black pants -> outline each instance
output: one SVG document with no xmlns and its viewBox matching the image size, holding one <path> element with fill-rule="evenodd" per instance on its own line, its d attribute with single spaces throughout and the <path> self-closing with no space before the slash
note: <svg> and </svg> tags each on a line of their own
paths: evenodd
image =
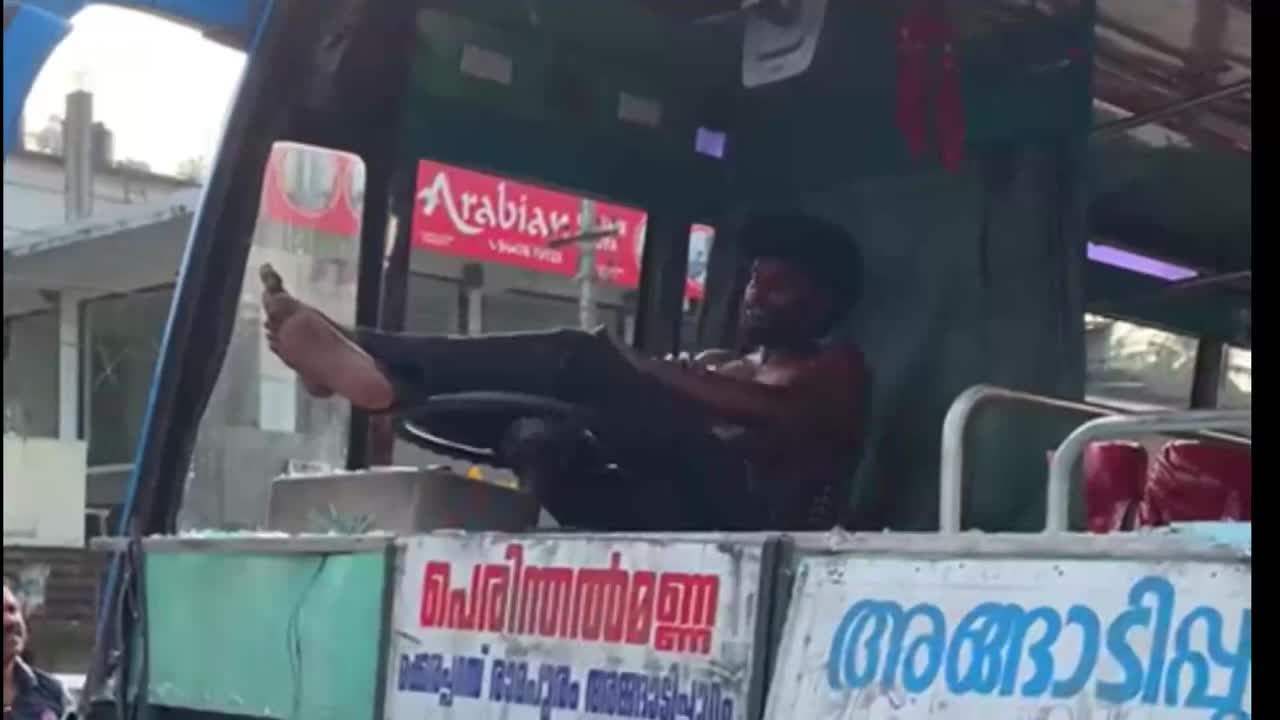
<svg viewBox="0 0 1280 720">
<path fill-rule="evenodd" d="M 473 391 L 502 391 L 547 396 L 589 408 L 601 419 L 606 446 L 616 458 L 621 472 L 600 475 L 572 471 L 539 488 L 541 503 L 562 525 L 600 530 L 754 530 L 766 527 L 766 513 L 757 493 L 750 491 L 744 459 L 712 433 L 705 413 L 629 363 L 607 338 L 576 330 L 467 337 L 411 335 L 360 329 L 353 334 L 357 343 L 386 369 L 395 387 L 397 408 L 407 408 L 437 394 Z"/>
</svg>

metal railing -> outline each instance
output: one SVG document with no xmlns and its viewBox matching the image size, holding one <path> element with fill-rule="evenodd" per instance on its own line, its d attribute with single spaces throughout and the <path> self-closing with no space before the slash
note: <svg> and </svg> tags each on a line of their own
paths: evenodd
<svg viewBox="0 0 1280 720">
<path fill-rule="evenodd" d="M 965 446 L 970 422 L 976 411 L 988 403 L 1001 400 L 1021 402 L 1034 405 L 1075 411 L 1101 417 L 1112 413 L 1108 409 L 987 385 L 977 385 L 960 394 L 950 407 L 944 419 L 942 441 L 940 470 L 939 531 L 943 533 L 955 533 L 961 531 L 965 463 L 966 459 Z"/>
<path fill-rule="evenodd" d="M 1083 424 L 1068 436 L 1053 454 L 1047 486 L 1045 532 L 1056 533 L 1065 532 L 1067 527 L 1071 471 L 1089 443 L 1101 440 L 1138 437 L 1159 433 L 1201 431 L 1210 429 L 1251 430 L 1251 411 L 1206 410 L 1143 414 L 1139 415 L 1102 417 Z"/>
<path fill-rule="evenodd" d="M 1200 411 L 1127 415 L 1110 408 L 1064 400 L 987 385 L 977 385 L 960 394 L 948 410 L 943 426 L 940 470 L 939 533 L 961 532 L 966 454 L 965 447 L 970 422 L 979 409 L 991 402 L 1010 401 L 1043 407 L 1074 411 L 1095 416 L 1067 437 L 1054 453 L 1050 474 L 1046 504 L 1046 532 L 1060 532 L 1067 527 L 1071 469 L 1088 443 L 1094 440 L 1166 432 L 1193 432 L 1214 440 L 1249 445 L 1249 440 L 1206 431 L 1213 429 L 1249 429 L 1250 411 Z M 1086 430 L 1103 421 L 1102 428 L 1114 428 L 1116 435 L 1109 434 L 1112 430 L 1102 430 L 1103 436 L 1091 435 L 1097 430 Z M 1126 420 L 1140 420 L 1140 429 L 1124 424 Z M 1189 419 L 1185 422 L 1159 423 L 1171 418 Z M 1078 435 L 1082 438 L 1077 446 L 1073 441 Z M 1052 475 L 1057 467 L 1060 476 Z"/>
</svg>

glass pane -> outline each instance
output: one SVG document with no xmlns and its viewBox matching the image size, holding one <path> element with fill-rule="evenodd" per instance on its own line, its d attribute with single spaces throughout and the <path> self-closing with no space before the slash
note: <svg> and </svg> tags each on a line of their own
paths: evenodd
<svg viewBox="0 0 1280 720">
<path fill-rule="evenodd" d="M 715 228 L 707 225 L 696 224 L 691 227 L 687 267 L 687 276 L 681 326 L 680 345 L 681 351 L 694 353 L 705 348 L 700 347 L 698 343 L 698 332 L 704 296 L 711 251 L 715 236 Z"/>
<path fill-rule="evenodd" d="M 646 219 L 644 211 L 427 160 L 419 160 L 410 226 L 410 277 L 407 296 L 406 329 L 412 332 L 478 334 L 606 326 L 629 342 L 634 328 L 634 293 L 639 284 Z M 490 468 L 471 468 L 468 464 L 430 454 L 402 441 L 395 444 L 394 462 L 421 466 L 441 464 L 498 482 L 511 482 L 510 474 Z"/>
<path fill-rule="evenodd" d="M 412 333 L 427 333 L 450 334 L 462 332 L 461 314 L 461 284 L 455 280 L 446 280 L 419 274 L 411 274 L 408 280 L 408 289 L 407 296 L 411 300 L 407 303 L 405 318 L 405 330 Z"/>
<path fill-rule="evenodd" d="M 88 446 L 88 464 L 91 468 L 132 463 L 139 439 L 152 379 L 173 294 L 170 287 L 89 300 L 84 303 L 84 361 L 87 373 L 85 390 Z"/>
<path fill-rule="evenodd" d="M 1227 349 L 1221 386 L 1219 392 L 1218 406 L 1225 409 L 1251 409 L 1251 351 L 1232 347 Z"/>
<path fill-rule="evenodd" d="M 290 468 L 337 469 L 345 465 L 350 405 L 335 398 L 321 399 L 308 394 L 293 371 L 269 350 L 262 327 L 258 270 L 266 262 L 275 268 L 292 294 L 321 310 L 338 323 L 353 324 L 355 317 L 359 240 L 365 173 L 363 161 L 354 155 L 301 144 L 277 143 L 267 164 L 259 215 L 243 280 L 236 324 L 222 370 L 201 425 L 180 524 L 188 528 L 247 528 L 260 526 L 265 517 L 270 482 Z"/>
<path fill-rule="evenodd" d="M 56 310 L 45 310 L 4 320 L 9 350 L 4 367 L 4 397 L 5 419 L 4 432 L 27 437 L 57 437 L 59 421 L 58 363 L 59 351 L 59 318 Z"/>
<path fill-rule="evenodd" d="M 489 333 L 515 332 L 532 329 L 546 329 L 564 327 L 577 327 L 579 319 L 579 305 L 571 299 L 560 297 L 504 292 L 483 297 L 483 331 Z M 617 314 L 607 307 L 597 309 L 597 321 L 606 325 L 605 318 Z"/>
<path fill-rule="evenodd" d="M 1189 406 L 1194 370 L 1197 341 L 1193 338 L 1102 316 L 1088 315 L 1086 319 L 1087 375 L 1085 392 L 1094 399 L 1136 408 L 1185 408 Z"/>
</svg>

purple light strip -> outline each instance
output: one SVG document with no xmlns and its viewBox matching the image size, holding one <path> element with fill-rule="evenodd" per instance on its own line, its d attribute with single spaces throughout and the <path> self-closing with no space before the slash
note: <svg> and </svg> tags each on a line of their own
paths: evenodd
<svg viewBox="0 0 1280 720">
<path fill-rule="evenodd" d="M 713 130 L 703 127 L 699 127 L 696 132 L 695 141 L 695 148 L 696 152 L 719 159 L 724 158 L 727 141 L 727 133 Z"/>
<path fill-rule="evenodd" d="M 1087 256 L 1092 261 L 1173 282 L 1196 278 L 1199 274 L 1195 270 L 1110 246 L 1094 243 L 1088 243 Z"/>
</svg>

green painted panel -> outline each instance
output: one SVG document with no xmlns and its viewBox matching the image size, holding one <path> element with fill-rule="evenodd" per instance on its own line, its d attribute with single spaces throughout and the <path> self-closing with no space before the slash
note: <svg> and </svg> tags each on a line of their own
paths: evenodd
<svg viewBox="0 0 1280 720">
<path fill-rule="evenodd" d="M 255 717 L 315 720 L 373 720 L 377 705 L 378 675 L 382 664 L 383 608 L 387 563 L 384 551 L 349 554 L 268 554 L 193 552 L 148 552 L 146 566 L 150 669 L 149 698 L 155 704 Z"/>
<path fill-rule="evenodd" d="M 1044 530 L 1049 461 L 1048 457 L 1072 431 L 1096 415 L 1068 408 L 1057 408 L 996 401 L 979 406 L 972 417 L 965 445 L 967 454 L 964 474 L 967 484 L 963 491 L 962 528 L 991 532 L 1035 533 Z M 1078 472 L 1073 476 L 1069 504 L 1069 527 L 1074 531 L 1086 531 L 1087 521 L 1081 477 Z"/>
</svg>

